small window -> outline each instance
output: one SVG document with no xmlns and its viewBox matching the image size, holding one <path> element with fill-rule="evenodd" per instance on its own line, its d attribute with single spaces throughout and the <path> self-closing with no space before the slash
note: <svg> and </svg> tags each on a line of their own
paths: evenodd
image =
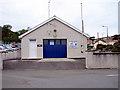
<svg viewBox="0 0 120 90">
<path fill-rule="evenodd" d="M 67 44 L 66 40 L 62 40 L 62 45 L 66 45 Z"/>
<path fill-rule="evenodd" d="M 60 40 L 56 40 L 56 45 L 60 45 Z"/>
<path fill-rule="evenodd" d="M 48 40 L 44 40 L 44 45 L 48 45 Z"/>
<path fill-rule="evenodd" d="M 31 41 L 36 41 L 36 39 L 28 39 Z"/>
<path fill-rule="evenodd" d="M 54 45 L 54 40 L 50 40 L 50 45 Z"/>
</svg>

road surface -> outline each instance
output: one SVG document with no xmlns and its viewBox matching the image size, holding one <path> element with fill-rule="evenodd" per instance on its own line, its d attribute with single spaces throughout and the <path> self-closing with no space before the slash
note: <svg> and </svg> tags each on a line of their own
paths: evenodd
<svg viewBox="0 0 120 90">
<path fill-rule="evenodd" d="M 11 70 L 4 70 L 2 74 L 2 88 L 118 88 L 118 70 L 116 69 L 99 69 L 97 70 L 50 70 L 52 71 L 44 70 Z"/>
</svg>

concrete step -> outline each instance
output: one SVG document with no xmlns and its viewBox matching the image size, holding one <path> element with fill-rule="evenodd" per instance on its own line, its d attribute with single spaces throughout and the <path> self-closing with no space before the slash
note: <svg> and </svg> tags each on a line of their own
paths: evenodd
<svg viewBox="0 0 120 90">
<path fill-rule="evenodd" d="M 85 65 L 86 67 L 85 63 L 85 59 L 76 59 L 78 60 L 75 59 L 71 61 L 65 61 L 67 60 L 59 61 L 61 60 L 57 61 L 52 61 L 54 62 L 50 61 L 46 61 L 42 60 L 44 61 L 32 60 L 33 61 L 25 60 L 26 61 L 18 60 L 14 60 L 4 61 L 3 64 L 3 68 L 4 70 L 17 69 L 21 70 L 28 69 L 43 70 L 64 70 L 79 69 L 85 69 Z"/>
</svg>

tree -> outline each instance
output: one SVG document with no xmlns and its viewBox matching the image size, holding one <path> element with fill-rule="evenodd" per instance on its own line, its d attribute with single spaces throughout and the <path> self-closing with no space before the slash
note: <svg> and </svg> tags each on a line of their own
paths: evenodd
<svg viewBox="0 0 120 90">
<path fill-rule="evenodd" d="M 96 49 L 99 50 L 103 51 L 103 48 L 106 48 L 106 45 L 100 44 L 98 44 Z"/>
<path fill-rule="evenodd" d="M 113 45 L 106 45 L 106 49 L 107 51 L 111 51 L 113 47 Z"/>
<path fill-rule="evenodd" d="M 120 43 L 119 42 L 115 42 L 112 49 L 112 52 L 120 52 Z"/>
<path fill-rule="evenodd" d="M 95 39 L 95 37 L 93 36 L 89 38 L 90 40 L 94 41 Z"/>
<path fill-rule="evenodd" d="M 2 28 L 2 39 L 3 43 L 8 43 L 17 42 L 21 41 L 18 39 L 18 33 L 16 32 L 11 31 L 12 26 L 10 25 L 4 25 Z"/>
<path fill-rule="evenodd" d="M 111 36 L 113 37 L 113 40 L 117 40 L 120 39 L 120 34 L 118 35 Z"/>
<path fill-rule="evenodd" d="M 19 30 L 18 33 L 19 36 L 23 34 L 29 30 L 21 29 L 23 30 Z"/>
<path fill-rule="evenodd" d="M 17 42 L 15 43 L 22 41 L 17 37 L 19 36 L 28 31 L 28 30 L 23 29 L 16 32 L 11 31 L 12 26 L 10 25 L 4 25 L 2 28 L 2 39 L 3 43 L 8 43 Z"/>
<path fill-rule="evenodd" d="M 4 25 L 3 28 L 3 30 L 11 30 L 12 26 L 10 25 Z"/>
<path fill-rule="evenodd" d="M 4 25 L 2 28 L 2 41 L 5 43 L 10 43 L 12 41 L 11 36 L 13 32 L 11 30 L 12 26 L 10 25 Z"/>
<path fill-rule="evenodd" d="M 11 30 L 9 30 L 13 27 L 10 25 L 4 25 L 2 28 L 2 38 L 7 37 L 8 37 L 11 32 Z"/>
</svg>

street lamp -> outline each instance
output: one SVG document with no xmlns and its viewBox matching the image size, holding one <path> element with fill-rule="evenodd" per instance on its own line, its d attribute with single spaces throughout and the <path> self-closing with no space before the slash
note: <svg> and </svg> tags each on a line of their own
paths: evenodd
<svg viewBox="0 0 120 90">
<path fill-rule="evenodd" d="M 107 31 L 107 44 L 108 42 L 108 27 L 103 25 L 102 27 L 106 27 Z"/>
</svg>

